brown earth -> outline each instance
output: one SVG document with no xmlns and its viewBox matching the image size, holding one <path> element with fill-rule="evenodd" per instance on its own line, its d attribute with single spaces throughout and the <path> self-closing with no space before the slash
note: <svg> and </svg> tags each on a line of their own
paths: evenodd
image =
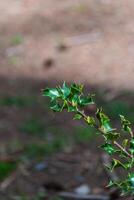
<svg viewBox="0 0 134 200">
<path fill-rule="evenodd" d="M 85 82 L 89 84 L 93 84 L 111 87 L 118 90 L 120 88 L 133 90 L 133 81 L 134 69 L 133 65 L 134 61 L 134 41 L 133 37 L 134 33 L 134 4 L 133 0 L 120 0 L 116 1 L 108 0 L 76 0 L 78 1 L 46 0 L 31 0 L 15 1 L 7 0 L 0 2 L 1 17 L 0 22 L 0 40 L 1 44 L 0 51 L 0 74 L 6 76 L 22 76 L 33 77 L 45 80 L 59 80 L 78 81 Z M 24 41 L 18 45 L 13 44 L 12 39 L 16 34 L 20 34 Z M 61 52 L 56 47 L 64 44 L 69 46 L 67 49 Z M 53 61 L 51 67 L 45 64 L 48 59 Z M 77 37 L 82 35 L 82 37 Z"/>
<path fill-rule="evenodd" d="M 116 1 L 110 0 L 63 0 L 13 0 L 0 1 L 0 81 L 1 97 L 6 96 L 24 95 L 25 96 L 31 95 L 40 96 L 40 90 L 48 84 L 55 85 L 55 82 L 63 82 L 63 80 L 70 82 L 74 81 L 86 83 L 88 86 L 93 85 L 102 88 L 111 88 L 115 90 L 129 90 L 133 91 L 134 87 L 133 83 L 134 67 L 134 0 L 120 0 Z M 72 191 L 74 188 L 83 183 L 80 179 L 81 175 L 84 181 L 90 185 L 93 193 L 105 193 L 104 185 L 108 182 L 101 165 L 100 158 L 101 154 L 96 151 L 97 144 L 92 147 L 90 151 L 87 146 L 78 145 L 73 148 L 71 152 L 61 152 L 49 158 L 44 159 L 49 166 L 45 173 L 37 173 L 32 169 L 27 169 L 30 174 L 30 180 L 20 177 L 15 179 L 14 184 L 9 184 L 7 190 L 9 194 L 24 193 L 28 194 L 31 198 L 38 193 L 41 186 L 45 187 L 49 179 L 56 183 L 58 176 L 60 184 L 66 191 Z M 41 107 L 35 104 L 30 107 L 21 108 L 4 106 L 0 108 L 1 110 L 0 118 L 1 142 L 0 155 L 3 154 L 3 150 L 7 144 L 15 139 L 20 140 L 23 144 L 27 143 L 31 140 L 35 142 L 37 137 L 22 135 L 18 129 L 22 122 L 34 116 L 41 118 L 46 122 L 47 126 L 57 123 L 59 127 L 66 121 L 66 126 L 62 127 L 69 132 L 73 127 L 73 123 L 71 119 L 65 115 L 55 117 L 51 114 L 48 114 L 46 107 L 43 112 Z M 43 101 L 39 99 L 38 102 Z"/>
</svg>

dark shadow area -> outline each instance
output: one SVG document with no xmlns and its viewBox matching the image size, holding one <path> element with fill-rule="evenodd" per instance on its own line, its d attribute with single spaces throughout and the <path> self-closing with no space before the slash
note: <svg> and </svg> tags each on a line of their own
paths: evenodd
<svg viewBox="0 0 134 200">
<path fill-rule="evenodd" d="M 3 77 L 0 77 L 0 180 L 4 192 L 11 196 L 24 196 L 24 198 L 33 199 L 35 196 L 44 195 L 43 199 L 51 194 L 51 198 L 47 199 L 55 199 L 55 195 L 57 191 L 74 191 L 79 185 L 88 184 L 92 193 L 99 194 L 107 193 L 105 186 L 107 184 L 108 178 L 103 168 L 101 159 L 102 155 L 102 151 L 97 148 L 102 143 L 101 138 L 98 137 L 95 130 L 80 122 L 72 120 L 73 115 L 65 112 L 61 113 L 53 113 L 49 108 L 49 103 L 48 99 L 42 96 L 41 92 L 44 87 L 54 87 L 57 85 L 62 83 L 54 81 L 48 82 L 41 80 L 18 78 L 11 79 Z M 98 88 L 94 86 L 85 85 L 85 93 L 91 92 L 96 93 L 96 101 L 98 105 L 103 107 L 105 112 L 111 117 L 111 121 L 118 129 L 120 126 L 118 114 L 122 114 L 128 117 L 133 123 L 134 97 L 133 93 L 125 91 L 119 91 L 118 93 L 103 87 Z M 88 107 L 86 111 L 88 115 L 96 111 L 96 107 Z"/>
</svg>

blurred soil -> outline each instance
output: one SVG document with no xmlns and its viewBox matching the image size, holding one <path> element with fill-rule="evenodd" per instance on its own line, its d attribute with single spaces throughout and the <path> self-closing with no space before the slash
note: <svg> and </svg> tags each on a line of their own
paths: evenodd
<svg viewBox="0 0 134 200">
<path fill-rule="evenodd" d="M 10 182 L 10 176 L 7 175 L 6 182 L 2 179 L 1 183 L 6 185 L 4 191 L 12 196 L 25 196 L 33 200 L 36 195 L 45 190 L 45 194 L 53 193 L 55 187 L 62 191 L 72 191 L 81 184 L 88 184 L 91 188 L 91 192 L 95 194 L 99 194 L 108 192 L 104 188 L 108 181 L 102 166 L 101 165 L 101 151 L 95 150 L 102 140 L 98 139 L 95 145 L 92 134 L 87 135 L 87 130 L 79 123 L 71 120 L 72 116 L 65 114 L 54 114 L 48 110 L 48 101 L 41 97 L 41 89 L 49 85 L 52 86 L 65 80 L 68 82 L 81 82 L 86 84 L 87 88 L 97 90 L 100 99 L 108 112 L 114 117 L 118 112 L 129 113 L 129 117 L 133 120 L 133 94 L 128 101 L 126 93 L 122 98 L 120 91 L 129 90 L 133 92 L 134 86 L 133 82 L 134 70 L 134 0 L 120 0 L 116 1 L 110 0 L 37 0 L 6 0 L 0 2 L 0 101 L 0 161 L 7 160 L 10 162 L 17 162 L 17 167 L 11 176 L 16 177 Z M 110 109 L 107 103 L 115 98 L 115 103 Z M 1 199 L 6 200 L 7 196 L 2 195 Z M 40 165 L 37 164 L 42 162 L 46 164 Z M 39 166 L 45 166 L 42 170 Z M 86 137 L 82 138 L 85 132 Z"/>
<path fill-rule="evenodd" d="M 134 33 L 134 4 L 133 0 L 120 0 L 116 1 L 108 0 L 76 0 L 72 1 L 54 0 L 37 0 L 39 1 L 31 0 L 16 1 L 6 0 L 0 2 L 1 19 L 0 20 L 0 64 L 1 68 L 0 73 L 5 76 L 9 74 L 12 76 L 24 76 L 38 78 L 45 80 L 59 80 L 78 81 L 85 82 L 89 84 L 93 84 L 105 86 L 106 85 L 115 89 L 133 89 L 133 81 L 134 69 L 133 65 L 134 61 L 134 41 L 133 37 Z M 50 65 L 44 63 L 48 60 L 52 60 Z"/>
</svg>

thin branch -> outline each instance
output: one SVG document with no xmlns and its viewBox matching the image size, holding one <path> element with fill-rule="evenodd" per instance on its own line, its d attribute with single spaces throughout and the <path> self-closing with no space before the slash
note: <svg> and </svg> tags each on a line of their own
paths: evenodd
<svg viewBox="0 0 134 200">
<path fill-rule="evenodd" d="M 81 195 L 69 192 L 60 192 L 58 196 L 65 199 L 76 200 L 110 200 L 110 197 L 109 196 L 99 195 Z"/>
<path fill-rule="evenodd" d="M 127 150 L 121 146 L 118 142 L 114 141 L 114 144 L 121 150 L 125 153 L 131 158 L 133 158 L 131 154 L 129 154 Z"/>
<path fill-rule="evenodd" d="M 129 153 L 125 148 L 124 148 L 116 141 L 114 141 L 114 144 L 121 150 L 126 154 L 128 155 L 128 157 L 132 159 L 134 157 L 130 154 Z M 84 112 L 80 111 L 77 107 L 77 113 L 78 113 L 86 119 L 87 117 L 87 116 Z M 95 129 L 102 133 L 103 136 L 104 134 L 104 133 L 102 129 L 95 124 L 94 127 Z M 133 137 L 133 133 L 131 133 L 132 135 Z"/>
</svg>

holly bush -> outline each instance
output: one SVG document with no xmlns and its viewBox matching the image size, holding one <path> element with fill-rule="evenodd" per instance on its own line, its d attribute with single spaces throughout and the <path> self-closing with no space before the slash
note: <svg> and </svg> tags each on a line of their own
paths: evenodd
<svg viewBox="0 0 134 200">
<path fill-rule="evenodd" d="M 110 121 L 109 117 L 104 113 L 102 108 L 97 108 L 95 114 L 90 116 L 86 114 L 84 110 L 85 110 L 86 106 L 91 106 L 89 105 L 95 104 L 94 98 L 94 94 L 89 94 L 85 96 L 84 93 L 84 86 L 81 84 L 72 84 L 68 87 L 64 81 L 62 88 L 61 86 L 53 88 L 47 88 L 43 90 L 43 96 L 47 96 L 51 99 L 50 106 L 51 110 L 55 112 L 62 112 L 63 110 L 67 110 L 67 112 L 71 112 L 75 114 L 74 115 L 73 119 L 78 120 L 83 120 L 90 126 L 95 128 L 103 138 L 105 142 L 100 146 L 105 152 L 111 156 L 111 164 L 105 167 L 112 172 L 117 168 L 121 168 L 126 171 L 123 176 L 123 177 L 116 181 L 110 180 L 108 187 L 116 187 L 120 189 L 122 195 L 134 195 L 134 174 L 133 170 L 134 164 L 134 134 L 131 127 L 131 124 L 124 116 L 120 115 L 121 127 L 122 134 L 116 130 L 118 129 L 112 127 Z M 123 133 L 126 132 L 126 134 Z"/>
</svg>

